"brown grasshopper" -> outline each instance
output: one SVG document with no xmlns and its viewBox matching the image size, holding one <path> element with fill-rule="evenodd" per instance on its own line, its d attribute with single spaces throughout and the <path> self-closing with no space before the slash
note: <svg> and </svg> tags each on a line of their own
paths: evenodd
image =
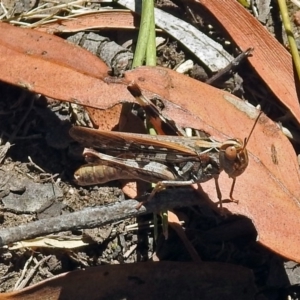
<svg viewBox="0 0 300 300">
<path fill-rule="evenodd" d="M 101 184 L 109 181 L 121 179 L 137 179 L 157 184 L 150 196 L 151 199 L 158 190 L 168 186 L 183 186 L 207 181 L 211 179 L 215 180 L 218 198 L 222 207 L 222 197 L 218 182 L 220 172 L 224 170 L 233 180 L 229 196 L 232 201 L 239 202 L 232 197 L 236 178 L 244 172 L 248 165 L 248 157 L 246 146 L 261 113 L 260 112 L 248 137 L 244 142 L 240 139 L 229 139 L 224 142 L 215 141 L 207 135 L 203 137 L 167 136 L 126 133 L 120 132 L 101 131 L 89 128 L 79 127 L 70 128 L 70 135 L 77 141 L 89 147 L 115 151 L 117 155 L 116 157 L 108 155 L 86 148 L 83 154 L 89 163 L 78 169 L 73 176 L 79 185 L 86 185 Z M 134 84 L 128 87 L 129 91 L 135 96 L 138 102 L 147 108 L 146 111 L 152 119 L 159 120 L 175 133 L 183 135 L 184 131 L 160 114 L 158 109 L 146 98 L 142 94 L 138 86 Z"/>
</svg>

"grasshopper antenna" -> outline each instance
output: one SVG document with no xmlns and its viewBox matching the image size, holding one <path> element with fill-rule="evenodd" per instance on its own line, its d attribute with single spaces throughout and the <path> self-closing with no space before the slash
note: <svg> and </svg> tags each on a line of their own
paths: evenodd
<svg viewBox="0 0 300 300">
<path fill-rule="evenodd" d="M 244 139 L 244 145 L 242 149 L 244 150 L 246 147 L 252 134 L 259 119 L 263 112 L 261 111 L 260 111 L 255 121 L 249 134 L 247 138 Z"/>
</svg>

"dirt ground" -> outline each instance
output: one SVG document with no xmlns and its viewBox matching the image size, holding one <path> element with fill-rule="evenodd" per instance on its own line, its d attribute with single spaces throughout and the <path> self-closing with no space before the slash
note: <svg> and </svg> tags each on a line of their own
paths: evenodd
<svg viewBox="0 0 300 300">
<path fill-rule="evenodd" d="M 71 126 L 79 119 L 82 125 L 90 125 L 84 109 L 31 93 L 25 90 L 0 82 L 0 126 L 1 140 L 0 157 L 3 161 L 0 166 L 0 230 L 52 217 L 65 216 L 73 212 L 81 211 L 85 208 L 109 205 L 125 199 L 119 182 L 111 182 L 101 185 L 89 187 L 80 187 L 75 184 L 73 178 L 74 171 L 85 162 L 82 157 L 82 147 L 72 140 L 68 133 Z M 0 292 L 11 291 L 18 286 L 28 286 L 64 272 L 106 264 L 120 264 L 151 260 L 190 261 L 190 256 L 176 233 L 170 227 L 168 239 L 165 238 L 159 225 L 157 240 L 154 235 L 152 214 L 135 218 L 129 218 L 92 229 L 64 231 L 51 236 L 51 243 L 61 242 L 60 246 L 27 248 L 19 247 L 12 249 L 5 247 L 0 249 Z M 185 221 L 184 225 L 187 236 L 203 261 L 225 262 L 242 266 L 253 270 L 257 287 L 265 295 L 266 299 L 284 299 L 287 294 L 293 295 L 293 299 L 298 299 L 297 289 L 289 286 L 299 284 L 299 269 L 296 263 L 287 261 L 256 243 L 256 232 L 250 220 L 236 216 L 227 217 L 218 215 L 206 204 L 175 210 Z M 158 64 L 173 67 L 181 60 L 189 57 L 176 42 L 170 41 L 158 51 Z M 246 66 L 240 74 L 244 80 L 245 97 L 250 89 L 246 79 L 252 76 Z M 183 14 L 182 8 L 170 5 L 168 1 L 160 1 L 159 5 Z M 4 151 L 8 141 L 11 145 L 8 151 Z M 193 76 L 200 76 L 196 67 Z M 28 6 L 26 1 L 17 5 Z M 1 149 L 5 153 L 1 158 Z"/>
</svg>

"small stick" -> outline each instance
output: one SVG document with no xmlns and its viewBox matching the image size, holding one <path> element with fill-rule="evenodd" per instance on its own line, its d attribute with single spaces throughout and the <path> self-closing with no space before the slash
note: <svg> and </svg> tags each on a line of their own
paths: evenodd
<svg viewBox="0 0 300 300">
<path fill-rule="evenodd" d="M 201 199 L 198 194 L 199 193 L 190 188 L 179 188 L 175 190 L 166 190 L 161 192 L 154 197 L 151 202 L 147 202 L 138 210 L 135 208 L 139 202 L 135 200 L 118 201 L 112 204 L 105 206 L 89 208 L 80 211 L 51 218 L 45 219 L 14 227 L 12 227 L 0 230 L 0 247 L 16 242 L 50 234 L 70 230 L 76 230 L 88 228 L 94 228 L 129 218 L 134 217 L 148 213 L 152 213 L 176 207 L 195 205 L 201 205 Z M 145 196 L 147 199 L 148 195 Z"/>
<path fill-rule="evenodd" d="M 224 68 L 222 69 L 210 78 L 205 81 L 205 83 L 210 84 L 212 84 L 220 78 L 231 71 L 239 65 L 241 61 L 247 57 L 253 52 L 254 48 L 248 48 L 248 49 L 240 54 L 233 60 Z"/>
<path fill-rule="evenodd" d="M 33 277 L 36 272 L 47 260 L 51 258 L 51 255 L 49 255 L 45 257 L 38 262 L 37 262 L 35 266 L 31 269 L 26 277 L 17 287 L 16 285 L 14 290 L 20 290 L 24 288 Z M 30 258 L 32 261 L 33 256 L 31 256 Z"/>
<path fill-rule="evenodd" d="M 30 164 L 42 173 L 46 173 L 46 171 L 33 162 L 33 161 L 29 155 L 28 157 L 28 161 L 29 159 Z"/>
<path fill-rule="evenodd" d="M 14 287 L 14 290 L 18 290 L 24 277 L 25 277 L 25 275 L 29 267 L 29 266 L 33 259 L 33 255 L 32 254 L 26 262 L 23 269 L 20 277 L 16 283 Z M 22 288 L 21 286 L 20 290 Z"/>
</svg>

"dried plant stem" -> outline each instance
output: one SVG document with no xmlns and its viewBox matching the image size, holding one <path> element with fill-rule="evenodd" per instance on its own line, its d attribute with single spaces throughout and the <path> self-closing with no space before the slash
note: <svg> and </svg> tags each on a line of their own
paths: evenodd
<svg viewBox="0 0 300 300">
<path fill-rule="evenodd" d="M 288 39 L 293 60 L 298 76 L 299 80 L 300 78 L 300 59 L 295 39 L 293 33 L 291 24 L 288 13 L 287 5 L 285 0 L 278 0 L 278 2 L 284 26 Z"/>
</svg>

